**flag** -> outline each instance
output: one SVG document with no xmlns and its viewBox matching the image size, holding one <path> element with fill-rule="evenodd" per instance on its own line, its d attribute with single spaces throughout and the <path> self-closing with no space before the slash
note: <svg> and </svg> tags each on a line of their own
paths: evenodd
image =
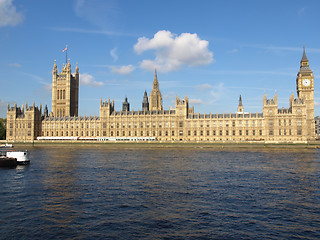
<svg viewBox="0 0 320 240">
<path fill-rule="evenodd" d="M 67 49 L 67 44 L 65 48 L 65 49 L 62 50 L 62 52 L 65 52 Z"/>
</svg>

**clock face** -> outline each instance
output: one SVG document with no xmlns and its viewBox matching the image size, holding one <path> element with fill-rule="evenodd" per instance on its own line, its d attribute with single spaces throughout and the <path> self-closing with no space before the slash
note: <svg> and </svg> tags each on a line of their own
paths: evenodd
<svg viewBox="0 0 320 240">
<path fill-rule="evenodd" d="M 308 87 L 306 86 L 310 86 L 310 80 L 308 79 L 304 79 L 302 83 L 304 85 L 302 86 Z"/>
</svg>

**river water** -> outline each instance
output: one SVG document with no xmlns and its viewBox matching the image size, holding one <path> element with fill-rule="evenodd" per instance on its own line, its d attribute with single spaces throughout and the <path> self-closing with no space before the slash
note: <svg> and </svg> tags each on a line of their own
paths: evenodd
<svg viewBox="0 0 320 240">
<path fill-rule="evenodd" d="M 320 151 L 316 149 L 312 150 L 263 150 L 244 149 L 220 150 L 202 148 L 139 148 L 115 149 L 98 146 L 69 146 L 57 147 L 29 147 L 31 162 L 29 166 L 21 166 L 14 169 L 0 169 L 0 239 L 320 239 Z"/>
</svg>

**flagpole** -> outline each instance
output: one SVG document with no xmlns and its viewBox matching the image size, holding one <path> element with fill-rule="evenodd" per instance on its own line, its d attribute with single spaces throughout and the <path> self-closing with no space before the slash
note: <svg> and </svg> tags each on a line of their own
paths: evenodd
<svg viewBox="0 0 320 240">
<path fill-rule="evenodd" d="M 66 47 L 66 65 L 67 63 L 67 53 L 68 49 L 67 48 L 67 44 Z"/>
</svg>

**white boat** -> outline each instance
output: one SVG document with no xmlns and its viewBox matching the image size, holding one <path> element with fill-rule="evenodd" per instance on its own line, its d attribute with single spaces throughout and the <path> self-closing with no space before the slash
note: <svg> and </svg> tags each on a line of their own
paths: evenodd
<svg viewBox="0 0 320 240">
<path fill-rule="evenodd" d="M 17 160 L 17 164 L 19 165 L 23 165 L 28 164 L 30 163 L 29 154 L 30 153 L 26 150 L 24 151 L 7 151 L 6 153 L 6 157 L 11 158 L 15 158 Z"/>
<path fill-rule="evenodd" d="M 0 145 L 0 148 L 13 148 L 13 144 L 9 144 L 8 143 Z"/>
</svg>

